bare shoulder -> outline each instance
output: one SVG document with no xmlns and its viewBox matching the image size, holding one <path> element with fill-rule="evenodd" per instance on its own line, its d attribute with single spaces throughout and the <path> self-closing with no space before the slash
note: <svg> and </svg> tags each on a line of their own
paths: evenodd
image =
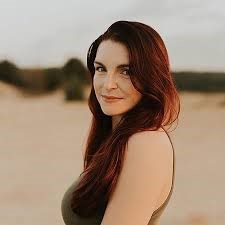
<svg viewBox="0 0 225 225">
<path fill-rule="evenodd" d="M 129 138 L 128 143 L 130 154 L 136 154 L 140 155 L 140 153 L 144 154 L 146 156 L 153 154 L 157 156 L 158 155 L 162 156 L 160 158 L 164 156 L 170 159 L 173 153 L 172 149 L 172 145 L 168 136 L 165 132 L 166 131 L 143 131 L 136 133 Z"/>
<path fill-rule="evenodd" d="M 127 147 L 127 151 L 126 151 L 124 164 L 126 165 L 128 170 L 135 170 L 135 168 L 131 168 L 135 165 L 136 169 L 139 173 L 139 176 L 143 176 L 143 180 L 150 176 L 148 171 L 145 175 L 144 169 L 151 171 L 153 177 L 157 178 L 157 179 L 161 178 L 161 181 L 158 182 L 159 185 L 166 185 L 170 179 L 173 167 L 172 168 L 173 162 L 173 152 L 172 145 L 169 138 L 165 132 L 157 131 L 141 131 L 143 132 L 136 133 L 129 138 Z"/>
<path fill-rule="evenodd" d="M 148 179 L 150 183 L 154 181 L 155 188 L 162 191 L 155 193 L 155 210 L 159 208 L 165 200 L 171 188 L 172 183 L 173 165 L 174 161 L 173 154 L 173 147 L 169 138 L 165 131 L 160 132 L 158 131 L 144 131 L 135 134 L 131 136 L 128 142 L 128 148 L 126 154 L 126 161 L 127 169 L 134 170 L 135 168 L 131 167 L 135 165 L 137 172 L 139 172 L 140 179 L 144 180 Z"/>
<path fill-rule="evenodd" d="M 162 197 L 162 193 L 170 175 L 171 177 L 171 169 L 172 151 L 172 147 L 169 138 L 165 132 L 153 131 L 143 131 L 133 135 L 129 138 L 124 160 L 124 163 L 115 189 L 108 203 L 101 225 L 123 224 L 126 225 L 147 224 L 154 211 L 158 206 L 159 202 Z"/>
</svg>

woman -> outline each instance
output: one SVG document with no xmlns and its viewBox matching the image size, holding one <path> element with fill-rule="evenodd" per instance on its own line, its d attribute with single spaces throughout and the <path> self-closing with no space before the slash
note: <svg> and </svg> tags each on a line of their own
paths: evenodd
<svg viewBox="0 0 225 225">
<path fill-rule="evenodd" d="M 87 65 L 91 75 L 93 83 L 88 102 L 89 107 L 93 115 L 84 155 L 84 169 L 80 176 L 69 188 L 64 195 L 61 206 L 63 219 L 66 225 L 156 225 L 171 196 L 174 182 L 174 149 L 170 138 L 166 130 L 178 117 L 180 109 L 180 103 L 178 93 L 171 73 L 167 51 L 163 41 L 158 33 L 148 25 L 139 22 L 127 21 L 117 21 L 110 26 L 105 33 L 99 36 L 90 46 L 87 57 Z"/>
</svg>

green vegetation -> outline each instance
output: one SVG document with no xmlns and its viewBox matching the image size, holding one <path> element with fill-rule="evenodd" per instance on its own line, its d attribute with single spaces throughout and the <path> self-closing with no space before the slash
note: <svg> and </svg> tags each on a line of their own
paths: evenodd
<svg viewBox="0 0 225 225">
<path fill-rule="evenodd" d="M 176 85 L 179 91 L 184 91 L 209 92 L 225 92 L 225 73 L 220 72 L 214 73 L 216 72 L 192 72 L 187 71 L 183 72 L 179 72 L 173 73 L 175 80 Z"/>
<path fill-rule="evenodd" d="M 1 80 L 8 83 L 16 86 L 21 87 L 25 86 L 25 80 L 24 82 L 22 75 L 21 77 L 21 72 L 17 67 L 16 65 L 6 60 L 2 60 L 4 61 L 0 61 L 0 80 Z"/>
<path fill-rule="evenodd" d="M 44 89 L 49 91 L 53 91 L 61 87 L 63 82 L 63 73 L 61 69 L 59 68 L 47 68 L 42 70 L 45 82 L 44 80 Z"/>
<path fill-rule="evenodd" d="M 86 68 L 83 64 L 79 59 L 71 58 L 73 59 L 68 60 L 68 61 L 62 68 L 63 78 L 64 80 L 63 84 L 65 96 L 66 101 L 67 100 L 83 100 L 84 98 L 84 85 L 87 84 L 88 84 L 88 76 L 87 78 L 88 73 Z"/>
<path fill-rule="evenodd" d="M 54 91 L 60 88 L 64 90 L 65 100 L 69 101 L 74 100 L 84 100 L 84 87 L 91 84 L 91 77 L 86 67 L 80 59 L 75 58 L 71 58 L 61 67 L 44 68 L 20 69 L 14 64 L 6 60 L 0 61 L 0 81 L 6 82 L 21 88 L 29 93 L 39 94 L 43 94 L 52 91 Z M 182 72 L 173 72 L 173 77 L 178 91 L 203 92 L 221 92 L 225 93 L 225 72 L 204 72 L 184 71 Z"/>
<path fill-rule="evenodd" d="M 71 78 L 76 77 L 83 85 L 91 83 L 90 82 L 90 77 L 88 73 L 87 69 L 84 64 L 83 64 L 81 60 L 74 58 L 72 58 L 67 61 L 67 62 L 62 68 L 63 74 L 64 72 L 64 77 L 66 80 L 70 80 Z"/>
<path fill-rule="evenodd" d="M 54 67 L 50 68 L 30 68 L 20 69 L 12 63 L 5 60 L 0 62 L 0 81 L 6 82 L 12 84 L 21 88 L 28 93 L 37 95 L 42 94 L 62 88 L 65 94 L 65 100 L 84 100 L 84 86 L 90 84 L 90 77 L 87 69 L 79 59 L 73 58 L 67 61 L 62 68 L 58 68 Z"/>
</svg>

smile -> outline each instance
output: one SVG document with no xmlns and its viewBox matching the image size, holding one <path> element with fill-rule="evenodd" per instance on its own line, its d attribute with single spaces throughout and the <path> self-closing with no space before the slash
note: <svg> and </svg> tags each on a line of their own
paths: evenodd
<svg viewBox="0 0 225 225">
<path fill-rule="evenodd" d="M 122 99 L 117 98 L 119 99 L 112 99 L 106 98 L 102 96 L 102 99 L 106 102 L 116 102 L 122 100 Z"/>
</svg>

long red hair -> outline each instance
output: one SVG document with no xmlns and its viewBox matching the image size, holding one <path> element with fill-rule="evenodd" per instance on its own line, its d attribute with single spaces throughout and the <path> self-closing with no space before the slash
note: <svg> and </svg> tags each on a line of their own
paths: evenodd
<svg viewBox="0 0 225 225">
<path fill-rule="evenodd" d="M 87 57 L 87 66 L 92 78 L 92 86 L 88 101 L 88 105 L 93 115 L 91 123 L 90 130 L 85 147 L 84 166 L 83 172 L 79 175 L 79 182 L 72 194 L 71 205 L 72 210 L 77 214 L 83 217 L 89 217 L 97 213 L 98 210 L 105 209 L 108 201 L 114 190 L 123 165 L 124 158 L 128 140 L 130 136 L 138 132 L 146 130 L 157 130 L 161 127 L 171 127 L 173 122 L 178 119 L 180 108 L 180 102 L 178 92 L 175 85 L 175 81 L 172 75 L 167 50 L 161 37 L 154 29 L 147 25 L 139 22 L 127 21 L 118 21 L 114 23 L 101 35 L 92 43 L 88 50 Z M 125 113 L 115 129 L 112 130 L 112 120 L 110 116 L 104 114 L 96 97 L 93 86 L 93 78 L 95 71 L 94 62 L 99 44 L 104 40 L 109 39 L 124 44 L 127 48 L 129 52 L 129 70 L 130 78 L 135 88 L 143 95 L 142 98 L 132 109 Z"/>
</svg>

